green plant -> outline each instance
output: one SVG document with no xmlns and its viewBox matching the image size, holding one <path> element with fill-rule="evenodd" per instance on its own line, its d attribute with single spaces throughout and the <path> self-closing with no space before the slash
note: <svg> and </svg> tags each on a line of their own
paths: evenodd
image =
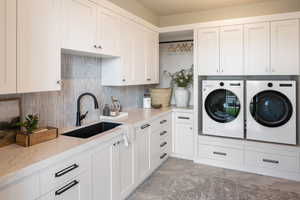
<svg viewBox="0 0 300 200">
<path fill-rule="evenodd" d="M 185 88 L 189 86 L 193 81 L 193 66 L 192 64 L 191 68 L 187 69 L 183 69 L 174 73 L 167 72 L 169 76 L 171 79 L 171 84 L 173 87 L 175 83 L 178 87 L 183 87 Z"/>
<path fill-rule="evenodd" d="M 37 115 L 33 115 L 31 114 L 26 117 L 24 122 L 21 122 L 17 123 L 17 125 L 25 128 L 27 133 L 29 134 L 34 133 L 32 132 L 38 128 L 38 124 L 39 120 Z"/>
</svg>

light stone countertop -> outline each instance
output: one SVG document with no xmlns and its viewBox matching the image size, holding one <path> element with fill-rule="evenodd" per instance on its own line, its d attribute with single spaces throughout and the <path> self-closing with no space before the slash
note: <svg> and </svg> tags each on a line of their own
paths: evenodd
<svg viewBox="0 0 300 200">
<path fill-rule="evenodd" d="M 122 126 L 101 134 L 85 139 L 70 137 L 61 135 L 56 139 L 29 147 L 23 147 L 15 144 L 0 148 L 0 186 L 29 175 L 56 162 L 89 149 L 100 144 L 122 135 Z M 131 126 L 151 120 L 172 111 L 171 106 L 170 108 L 145 110 L 143 109 L 134 109 L 128 110 L 129 115 L 127 117 L 116 120 L 130 126 Z M 66 132 L 75 128 L 64 129 L 63 132 Z"/>
</svg>

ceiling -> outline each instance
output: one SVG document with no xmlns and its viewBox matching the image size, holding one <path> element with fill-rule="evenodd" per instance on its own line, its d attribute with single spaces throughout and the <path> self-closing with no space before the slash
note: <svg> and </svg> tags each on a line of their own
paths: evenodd
<svg viewBox="0 0 300 200">
<path fill-rule="evenodd" d="M 214 9 L 231 6 L 232 6 L 255 3 L 270 1 L 278 1 L 276 0 L 137 0 L 139 1 L 146 7 L 150 9 L 158 15 L 162 16 L 176 14 L 191 12 L 207 10 Z"/>
</svg>

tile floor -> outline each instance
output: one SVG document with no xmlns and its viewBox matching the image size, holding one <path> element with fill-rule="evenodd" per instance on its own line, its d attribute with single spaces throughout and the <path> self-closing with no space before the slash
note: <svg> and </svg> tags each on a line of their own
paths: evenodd
<svg viewBox="0 0 300 200">
<path fill-rule="evenodd" d="M 300 200 L 300 182 L 296 182 L 248 173 L 231 170 L 196 164 L 190 161 L 172 158 L 170 158 L 126 200 Z"/>
</svg>

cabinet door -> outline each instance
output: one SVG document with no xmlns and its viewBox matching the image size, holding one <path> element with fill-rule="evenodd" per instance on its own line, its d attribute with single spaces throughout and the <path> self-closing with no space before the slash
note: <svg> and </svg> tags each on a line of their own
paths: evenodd
<svg viewBox="0 0 300 200">
<path fill-rule="evenodd" d="M 270 73 L 270 23 L 258 23 L 256 24 L 248 24 L 244 25 L 245 43 L 245 74 L 248 75 L 266 75 Z"/>
<path fill-rule="evenodd" d="M 113 151 L 112 144 L 108 144 L 106 145 L 101 147 L 97 149 L 93 152 L 92 159 L 92 199 L 95 200 L 101 199 L 106 200 L 112 200 L 112 162 L 113 164 L 112 157 L 112 153 Z"/>
<path fill-rule="evenodd" d="M 219 59 L 220 54 L 219 53 L 219 28 L 212 28 L 208 29 L 202 29 L 198 30 L 198 52 L 197 54 L 199 66 L 199 75 L 218 75 L 219 73 L 220 60 Z"/>
<path fill-rule="evenodd" d="M 97 42 L 97 5 L 88 0 L 64 0 L 64 35 L 63 48 L 78 51 L 85 52 L 89 52 L 96 53 L 98 49 Z"/>
<path fill-rule="evenodd" d="M 234 26 L 230 26 L 222 27 L 220 31 L 220 70 L 222 75 L 243 75 L 244 73 L 244 62 L 243 35 L 243 26 L 241 25 L 238 25 Z"/>
<path fill-rule="evenodd" d="M 136 130 L 135 151 L 135 156 L 136 166 L 135 175 L 136 181 L 139 181 L 144 179 L 150 171 L 150 130 L 151 130 L 149 126 L 145 125 L 148 127 L 143 126 Z"/>
<path fill-rule="evenodd" d="M 3 188 L 0 188 L 0 199 L 7 200 L 32 200 L 37 198 L 39 194 L 39 190 L 36 188 L 39 188 L 39 182 L 38 175 L 34 175 L 18 181 L 14 183 L 13 184 Z"/>
<path fill-rule="evenodd" d="M 18 83 L 17 89 L 19 93 L 31 92 L 48 91 L 60 90 L 61 68 L 61 41 L 60 22 L 61 6 L 62 0 L 46 0 L 42 1 L 38 0 L 18 0 L 17 7 L 17 26 L 18 30 L 17 37 L 17 71 Z"/>
<path fill-rule="evenodd" d="M 17 7 L 16 0 L 0 0 L 0 58 L 0 94 L 16 93 L 16 72 L 17 74 L 16 67 L 16 22 L 17 22 L 16 18 L 17 14 L 16 11 Z"/>
<path fill-rule="evenodd" d="M 184 157 L 193 159 L 193 128 L 191 124 L 178 124 L 174 127 L 176 127 L 175 134 L 175 153 Z"/>
<path fill-rule="evenodd" d="M 97 43 L 99 52 L 102 54 L 114 56 L 119 56 L 120 52 L 119 53 L 120 46 L 119 48 L 120 36 L 120 21 L 119 16 L 110 11 L 107 10 L 103 8 L 98 7 L 97 24 Z"/>
<path fill-rule="evenodd" d="M 91 176 L 90 171 L 86 171 L 81 174 L 77 177 L 72 180 L 71 180 L 60 186 L 56 189 L 48 194 L 38 199 L 41 200 L 91 200 Z"/>
<path fill-rule="evenodd" d="M 122 66 L 120 70 L 122 70 L 122 80 L 121 80 L 124 85 L 128 85 L 133 84 L 133 79 L 134 51 L 134 34 L 133 27 L 134 29 L 134 24 L 128 20 L 122 18 L 121 23 L 121 27 L 122 33 L 120 36 L 120 49 Z"/>
<path fill-rule="evenodd" d="M 299 75 L 299 42 L 300 44 L 299 37 L 299 20 L 291 20 L 287 21 L 283 21 L 271 22 L 271 67 L 273 75 Z"/>
<path fill-rule="evenodd" d="M 145 35 L 146 49 L 146 83 L 151 84 L 155 84 L 159 83 L 159 66 L 158 59 L 159 41 L 158 37 L 159 39 L 158 33 L 147 30 Z"/>
<path fill-rule="evenodd" d="M 119 141 L 121 142 L 116 144 L 113 148 L 113 160 L 112 183 L 113 187 L 112 194 L 114 200 L 125 199 L 130 193 L 133 188 L 134 180 L 133 171 L 134 167 L 133 166 L 134 162 L 133 157 L 133 148 L 131 144 L 128 145 L 130 146 L 126 146 L 125 147 L 124 142 Z"/>
<path fill-rule="evenodd" d="M 135 36 L 134 45 L 134 49 L 133 47 L 134 53 L 134 66 L 133 75 L 134 83 L 137 84 L 146 84 L 146 60 L 145 45 L 146 43 L 144 42 L 145 36 L 145 29 L 141 26 L 137 24 L 134 24 L 134 38 Z"/>
</svg>

